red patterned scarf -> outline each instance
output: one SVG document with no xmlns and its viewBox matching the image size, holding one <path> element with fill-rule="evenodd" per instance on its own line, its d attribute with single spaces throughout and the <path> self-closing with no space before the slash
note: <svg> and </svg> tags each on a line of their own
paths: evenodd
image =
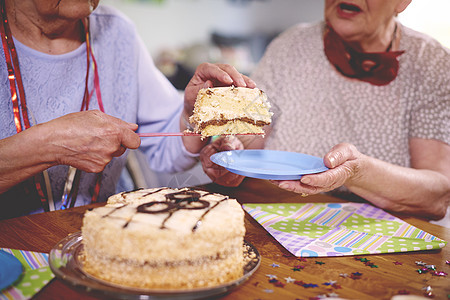
<svg viewBox="0 0 450 300">
<path fill-rule="evenodd" d="M 331 26 L 327 25 L 326 32 L 324 38 L 324 45 L 325 53 L 329 61 L 334 65 L 337 70 L 345 76 L 358 79 L 379 86 L 388 84 L 395 79 L 398 73 L 399 66 L 398 57 L 406 51 L 394 51 L 390 52 L 391 47 L 396 35 L 397 25 L 396 25 L 392 40 L 386 52 L 382 52 L 366 53 L 352 47 L 347 43 L 335 32 Z"/>
</svg>

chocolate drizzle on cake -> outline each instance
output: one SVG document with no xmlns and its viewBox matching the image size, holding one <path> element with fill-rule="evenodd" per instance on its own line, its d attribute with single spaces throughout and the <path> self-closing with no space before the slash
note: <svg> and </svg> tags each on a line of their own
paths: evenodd
<svg viewBox="0 0 450 300">
<path fill-rule="evenodd" d="M 137 212 L 144 213 L 154 214 L 163 213 L 169 213 L 162 223 L 160 229 L 166 229 L 165 224 L 175 212 L 182 209 L 195 210 L 203 209 L 209 207 L 210 203 L 208 201 L 200 200 L 201 194 L 197 192 L 188 190 L 184 190 L 174 193 L 166 194 L 165 196 L 167 201 L 154 201 L 142 204 L 137 207 Z M 150 209 L 151 207 L 157 205 L 156 209 Z"/>
<path fill-rule="evenodd" d="M 152 201 L 152 202 L 145 203 L 137 207 L 137 212 L 143 213 L 154 214 L 169 212 L 176 208 L 176 204 L 171 202 Z M 162 208 L 151 209 L 152 206 L 155 206 L 153 205 L 162 206 Z"/>
<path fill-rule="evenodd" d="M 125 205 L 126 207 L 126 204 L 122 204 L 124 205 L 116 207 L 113 209 L 108 213 L 102 216 L 102 218 L 108 217 L 109 216 L 116 211 L 124 207 Z"/>
<path fill-rule="evenodd" d="M 133 193 L 143 189 L 144 188 L 139 188 L 137 189 L 125 192 L 123 192 L 119 195 L 121 195 L 121 197 L 125 199 L 127 194 Z"/>
<path fill-rule="evenodd" d="M 194 210 L 207 208 L 210 205 L 208 201 L 200 200 L 201 195 L 199 193 L 192 191 L 181 191 L 179 192 L 173 193 L 165 195 L 167 201 L 154 201 L 142 204 L 137 207 L 137 211 L 141 213 L 148 213 L 153 214 L 170 212 L 175 211 L 181 209 L 185 209 Z M 153 205 L 163 206 L 162 208 L 150 209 Z"/>
<path fill-rule="evenodd" d="M 126 228 L 129 224 L 131 221 L 133 217 L 133 216 L 129 218 L 123 226 L 123 228 Z"/>
<path fill-rule="evenodd" d="M 120 194 L 123 199 L 127 199 L 126 198 L 128 194 L 137 192 L 141 190 L 143 190 L 143 188 L 139 188 L 131 191 L 123 192 Z M 155 190 L 151 192 L 146 193 L 141 197 L 145 197 L 149 195 L 157 193 L 163 190 L 168 189 L 167 187 L 163 187 Z"/>
<path fill-rule="evenodd" d="M 207 209 L 199 218 L 192 229 L 192 233 L 196 231 L 202 223 L 202 221 L 209 212 L 230 197 L 226 196 L 222 199 L 216 201 L 216 202 L 212 207 L 209 201 L 203 200 L 200 198 L 210 195 L 214 195 L 214 193 L 207 192 L 203 195 L 197 191 L 191 190 L 186 188 L 186 189 L 181 190 L 174 193 L 165 194 L 166 201 L 151 201 L 137 206 L 136 213 L 157 214 L 168 214 L 161 224 L 160 229 L 168 229 L 165 225 L 175 212 L 182 210 L 196 210 Z M 128 205 L 124 204 L 121 206 L 116 207 L 101 217 L 103 218 L 108 217 L 115 217 L 111 215 L 116 211 Z M 160 192 L 160 191 L 169 188 L 161 188 L 145 194 L 141 197 L 143 197 Z M 131 216 L 122 227 L 126 228 L 132 220 L 134 216 Z M 142 189 L 122 193 L 121 196 L 125 199 L 125 195 L 134 192 L 141 190 Z"/>
<path fill-rule="evenodd" d="M 219 201 L 213 206 L 209 209 L 200 217 L 196 223 L 196 225 L 192 228 L 192 232 L 195 232 L 197 229 L 201 224 L 203 219 L 210 211 L 216 207 L 221 203 L 226 200 L 230 198 L 229 197 L 225 197 Z"/>
<path fill-rule="evenodd" d="M 201 209 L 205 208 L 209 206 L 209 202 L 200 199 L 201 196 L 200 193 L 194 191 L 184 190 L 186 191 L 182 191 L 165 195 L 166 199 L 169 201 L 174 201 L 177 206 L 181 209 Z M 197 204 L 200 203 L 200 205 Z"/>
<path fill-rule="evenodd" d="M 168 189 L 167 187 L 162 187 L 164 188 L 160 188 L 154 191 L 150 192 L 147 193 L 142 196 L 145 197 L 149 195 L 157 193 L 163 190 Z"/>
</svg>

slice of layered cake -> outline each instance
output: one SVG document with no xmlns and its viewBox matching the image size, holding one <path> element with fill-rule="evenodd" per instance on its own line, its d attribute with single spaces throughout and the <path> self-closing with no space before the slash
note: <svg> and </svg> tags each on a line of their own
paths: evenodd
<svg viewBox="0 0 450 300">
<path fill-rule="evenodd" d="M 106 206 L 97 208 L 86 212 L 83 220 L 82 233 L 84 250 L 83 255 L 83 269 L 88 273 L 100 279 L 120 285 L 141 288 L 164 289 L 184 289 L 213 286 L 235 280 L 243 276 L 244 255 L 243 250 L 243 239 L 245 232 L 243 210 L 237 201 L 226 196 L 199 190 L 187 189 L 156 188 L 121 193 L 110 197 Z"/>
<path fill-rule="evenodd" d="M 190 123 L 193 124 L 195 133 L 199 133 L 203 136 L 225 135 L 232 134 L 264 134 L 263 126 L 271 124 L 272 111 L 270 113 L 270 105 L 264 92 L 256 88 L 253 89 L 240 87 L 219 87 L 215 88 L 200 89 L 195 103 L 193 115 L 189 119 Z"/>
</svg>

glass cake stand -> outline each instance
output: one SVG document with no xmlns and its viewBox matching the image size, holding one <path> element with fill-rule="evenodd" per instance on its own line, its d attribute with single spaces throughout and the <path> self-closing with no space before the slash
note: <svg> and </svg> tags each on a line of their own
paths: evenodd
<svg viewBox="0 0 450 300">
<path fill-rule="evenodd" d="M 260 264 L 260 255 L 256 248 L 248 242 L 244 240 L 244 258 L 246 262 L 243 276 L 237 280 L 211 287 L 179 290 L 143 289 L 116 285 L 94 277 L 83 270 L 83 265 L 81 260 L 81 256 L 83 248 L 81 232 L 76 232 L 63 239 L 53 247 L 49 255 L 49 265 L 56 277 L 62 280 L 70 285 L 83 290 L 111 298 L 130 299 L 199 299 L 222 295 L 229 292 L 243 283 L 256 271 Z"/>
</svg>

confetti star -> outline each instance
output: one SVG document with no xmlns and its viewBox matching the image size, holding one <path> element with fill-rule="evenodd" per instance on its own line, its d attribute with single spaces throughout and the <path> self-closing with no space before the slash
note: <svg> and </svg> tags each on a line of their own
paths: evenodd
<svg viewBox="0 0 450 300">
<path fill-rule="evenodd" d="M 323 285 L 327 285 L 327 286 L 331 285 L 331 286 L 335 284 L 337 282 L 335 281 L 331 281 L 323 283 Z"/>
<path fill-rule="evenodd" d="M 294 271 L 300 271 L 305 268 L 303 267 L 305 266 L 298 265 L 296 266 L 295 266 L 291 269 Z"/>
<path fill-rule="evenodd" d="M 316 284 L 308 283 L 310 284 L 303 284 L 303 287 L 306 288 L 315 288 L 319 286 Z"/>
<path fill-rule="evenodd" d="M 366 258 L 363 258 L 359 260 L 362 262 L 366 262 L 370 261 Z"/>
<path fill-rule="evenodd" d="M 450 265 L 450 260 L 446 260 L 446 264 L 449 265 Z"/>
<path fill-rule="evenodd" d="M 396 265 L 402 265 L 402 262 L 394 261 L 396 262 L 392 262 Z"/>
<path fill-rule="evenodd" d="M 276 275 L 270 274 L 266 274 L 267 277 L 269 277 L 269 279 L 275 279 L 278 277 Z"/>
<path fill-rule="evenodd" d="M 296 279 L 289 277 L 285 278 L 284 278 L 287 284 L 288 283 L 292 283 L 296 281 Z"/>
<path fill-rule="evenodd" d="M 435 271 L 431 274 L 435 276 L 447 276 L 448 274 L 442 271 L 441 272 Z"/>
<path fill-rule="evenodd" d="M 434 298 L 433 290 L 431 286 L 428 286 L 421 289 L 425 290 L 424 295 L 425 296 L 429 298 Z"/>
<path fill-rule="evenodd" d="M 279 281 L 276 279 L 269 279 L 269 283 L 275 283 Z"/>
<path fill-rule="evenodd" d="M 278 267 L 276 268 L 280 267 L 279 264 L 274 263 L 273 262 L 271 266 L 274 268 L 275 268 Z"/>
<path fill-rule="evenodd" d="M 266 293 L 272 293 L 275 292 L 271 289 L 264 289 L 263 291 Z"/>
<path fill-rule="evenodd" d="M 333 293 L 329 293 L 328 292 L 327 297 L 335 298 L 340 296 L 336 293 L 332 292 Z"/>
<path fill-rule="evenodd" d="M 342 273 L 341 272 L 340 277 L 344 277 L 344 278 L 348 277 L 348 274 L 344 273 Z"/>
<path fill-rule="evenodd" d="M 319 261 L 315 261 L 315 265 L 316 264 L 322 265 L 326 263 Z"/>
<path fill-rule="evenodd" d="M 417 271 L 419 274 L 423 274 L 428 272 L 429 270 L 426 268 L 420 268 L 422 269 L 418 269 Z"/>
<path fill-rule="evenodd" d="M 359 272 L 355 272 L 351 274 L 350 278 L 355 279 L 360 279 L 362 275 L 363 274 Z"/>
<path fill-rule="evenodd" d="M 426 268 L 430 270 L 434 270 L 435 271 L 436 270 L 435 265 L 425 265 Z"/>
<path fill-rule="evenodd" d="M 424 266 L 427 264 L 425 262 L 419 261 L 414 262 L 416 263 L 416 265 Z"/>
<path fill-rule="evenodd" d="M 300 280 L 301 281 L 295 281 L 294 284 L 298 285 L 303 286 L 303 284 L 306 284 L 304 282 Z"/>
<path fill-rule="evenodd" d="M 273 284 L 277 287 L 279 287 L 284 288 L 285 284 L 279 281 L 278 281 Z"/>
</svg>

